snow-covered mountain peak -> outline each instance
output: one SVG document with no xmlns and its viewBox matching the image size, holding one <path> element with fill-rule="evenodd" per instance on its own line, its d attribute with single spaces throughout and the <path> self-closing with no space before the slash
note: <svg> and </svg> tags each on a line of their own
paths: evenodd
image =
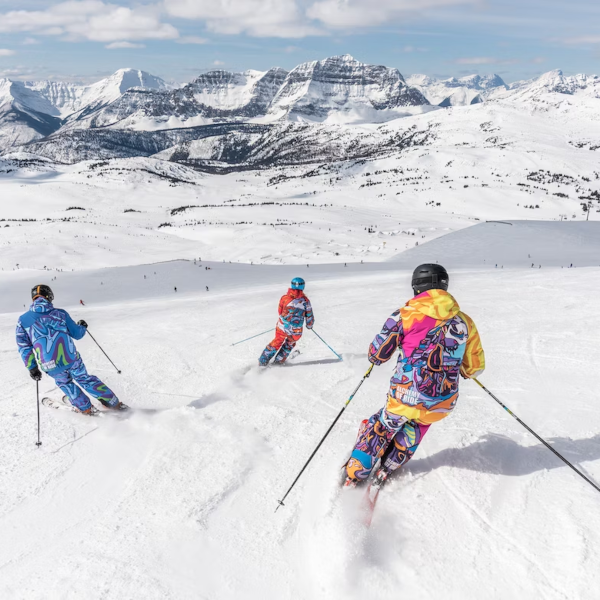
<svg viewBox="0 0 600 600">
<path fill-rule="evenodd" d="M 510 85 L 508 93 L 499 96 L 505 98 L 518 99 L 524 101 L 529 101 L 538 99 L 544 95 L 549 94 L 581 95 L 596 99 L 600 97 L 600 77 L 593 75 L 579 74 L 571 76 L 565 76 L 561 69 L 556 69 L 545 73 L 534 79 L 516 82 Z"/>
<path fill-rule="evenodd" d="M 408 86 L 398 69 L 361 63 L 347 54 L 301 64 L 290 72 L 274 100 L 268 113 L 279 118 L 286 116 L 296 119 L 324 120 L 332 113 L 353 113 L 365 115 L 377 111 L 394 110 L 400 107 L 429 105 L 429 104 L 419 91 Z"/>
<path fill-rule="evenodd" d="M 162 79 L 140 70 L 128 69 L 120 69 L 108 77 L 98 82 L 87 87 L 83 95 L 82 100 L 83 108 L 87 105 L 91 105 L 108 104 L 119 97 L 129 89 L 138 87 L 160 91 L 169 89 L 168 84 Z"/>
<path fill-rule="evenodd" d="M 106 87 L 113 86 L 117 87 L 121 94 L 134 87 L 141 87 L 146 89 L 165 90 L 171 88 L 165 81 L 160 78 L 150 74 L 144 71 L 130 68 L 118 69 L 114 74 L 103 80 Z"/>
<path fill-rule="evenodd" d="M 472 89 L 485 90 L 502 87 L 506 89 L 507 86 L 503 79 L 497 74 L 485 75 L 482 76 L 477 74 L 466 76 L 457 80 L 458 85 L 464 85 Z"/>
<path fill-rule="evenodd" d="M 184 87 L 199 105 L 225 111 L 235 111 L 252 104 L 257 104 L 263 107 L 263 112 L 270 103 L 287 75 L 287 71 L 279 68 L 275 68 L 267 71 L 249 70 L 237 73 L 223 70 L 213 70 L 199 76 L 191 83 Z"/>
<path fill-rule="evenodd" d="M 440 80 L 422 74 L 410 75 L 406 80 L 407 84 L 420 90 L 431 104 L 442 106 L 458 106 L 476 104 L 486 99 L 491 92 L 500 89 L 507 89 L 508 87 L 499 75 L 494 74 L 488 75 L 483 75 L 474 74 L 459 78 L 452 77 L 444 80 Z"/>
</svg>

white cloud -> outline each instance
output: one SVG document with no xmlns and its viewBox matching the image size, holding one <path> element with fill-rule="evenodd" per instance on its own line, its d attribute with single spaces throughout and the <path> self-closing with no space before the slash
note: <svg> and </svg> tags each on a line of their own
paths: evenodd
<svg viewBox="0 0 600 600">
<path fill-rule="evenodd" d="M 21 41 L 22 45 L 36 45 L 41 43 L 40 41 L 36 39 L 31 37 L 27 37 L 22 42 Z"/>
<path fill-rule="evenodd" d="M 565 39 L 561 40 L 566 44 L 571 45 L 587 44 L 600 44 L 600 36 L 596 35 L 589 35 L 587 36 L 583 36 Z"/>
<path fill-rule="evenodd" d="M 196 36 L 185 36 L 176 40 L 177 43 L 182 44 L 195 44 L 200 45 L 208 43 L 208 39 Z"/>
<path fill-rule="evenodd" d="M 214 66 L 222 66 L 226 63 L 220 60 L 215 60 L 213 63 Z"/>
<path fill-rule="evenodd" d="M 144 44 L 128 42 L 124 41 L 125 42 L 114 42 L 104 46 L 108 49 L 128 49 L 143 48 L 147 47 Z"/>
<path fill-rule="evenodd" d="M 20 79 L 31 79 L 32 74 L 36 72 L 29 68 L 22 66 L 18 66 L 12 68 L 0 69 L 0 78 L 6 78 L 19 80 Z"/>
<path fill-rule="evenodd" d="M 0 57 L 4 57 L 11 56 L 15 55 L 17 53 L 13 50 L 9 49 L 0 49 Z"/>
<path fill-rule="evenodd" d="M 363 0 L 318 0 L 309 7 L 306 13 L 309 18 L 319 21 L 329 28 L 341 30 L 348 29 L 360 29 L 389 23 L 395 21 L 401 21 L 409 15 L 423 12 L 428 10 L 467 4 L 479 4 L 480 0 L 380 0 L 376 3 Z"/>
<path fill-rule="evenodd" d="M 179 36 L 178 31 L 171 25 L 161 21 L 159 8 L 153 5 L 139 6 L 132 8 L 106 3 L 101 0 L 69 0 L 51 6 L 45 10 L 33 11 L 19 10 L 0 13 L 0 33 L 34 32 L 39 35 L 60 36 L 69 41 L 86 40 L 104 42 L 151 39 L 174 39 Z"/>
<path fill-rule="evenodd" d="M 324 35 L 323 31 L 309 23 L 304 13 L 300 8 L 296 0 L 164 0 L 164 6 L 168 13 L 176 17 L 187 19 L 197 19 L 205 22 L 207 28 L 211 31 L 222 34 L 237 34 L 246 33 L 252 36 L 262 37 L 300 38 L 310 35 Z"/>
<path fill-rule="evenodd" d="M 429 49 L 422 47 L 417 47 L 409 45 L 404 47 L 402 50 L 405 53 L 413 53 L 418 52 L 420 53 L 429 51 L 427 50 Z"/>
</svg>

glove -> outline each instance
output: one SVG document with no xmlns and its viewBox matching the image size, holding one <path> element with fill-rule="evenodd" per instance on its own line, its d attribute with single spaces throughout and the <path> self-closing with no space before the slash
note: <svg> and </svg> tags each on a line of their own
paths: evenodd
<svg viewBox="0 0 600 600">
<path fill-rule="evenodd" d="M 88 324 L 83 320 L 79 320 L 77 323 L 77 325 L 81 326 L 87 329 L 88 328 Z"/>
<path fill-rule="evenodd" d="M 38 366 L 36 366 L 31 369 L 30 369 L 29 373 L 31 378 L 36 381 L 40 381 L 42 378 L 42 374 Z"/>
</svg>

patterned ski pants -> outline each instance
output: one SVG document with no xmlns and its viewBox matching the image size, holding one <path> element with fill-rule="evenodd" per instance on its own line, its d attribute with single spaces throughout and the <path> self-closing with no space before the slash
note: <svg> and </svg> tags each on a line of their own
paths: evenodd
<svg viewBox="0 0 600 600">
<path fill-rule="evenodd" d="M 287 334 L 283 331 L 277 328 L 275 337 L 266 347 L 259 359 L 259 364 L 265 366 L 269 363 L 272 358 L 277 354 L 274 361 L 277 364 L 281 364 L 285 362 L 298 341 L 301 337 L 301 335 L 296 336 Z"/>
<path fill-rule="evenodd" d="M 64 393 L 70 401 L 73 406 L 80 410 L 84 411 L 90 408 L 91 404 L 90 400 L 82 390 L 82 388 L 92 396 L 109 404 L 114 406 L 118 403 L 118 399 L 112 391 L 100 380 L 95 376 L 88 374 L 85 365 L 79 357 L 69 368 L 55 375 L 51 375 L 59 387 Z"/>
<path fill-rule="evenodd" d="M 406 418 L 389 413 L 384 407 L 381 411 L 375 414 L 369 419 L 362 422 L 355 447 L 346 466 L 347 475 L 354 479 L 366 479 L 376 462 L 378 458 L 382 458 L 382 464 L 389 472 L 397 469 L 410 460 L 414 454 L 430 426 L 407 420 Z"/>
</svg>

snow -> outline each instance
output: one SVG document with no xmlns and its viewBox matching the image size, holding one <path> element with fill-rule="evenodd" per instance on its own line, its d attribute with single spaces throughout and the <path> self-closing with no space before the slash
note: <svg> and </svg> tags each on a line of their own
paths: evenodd
<svg viewBox="0 0 600 600">
<path fill-rule="evenodd" d="M 445 80 L 441 80 L 420 74 L 415 74 L 406 78 L 407 84 L 419 90 L 433 106 L 465 106 L 478 103 L 500 90 L 504 90 L 508 87 L 500 76 L 494 74 L 486 76 L 474 75 L 465 76 L 458 79 L 453 77 Z"/>
<path fill-rule="evenodd" d="M 0 400 L 0 599 L 290 599 L 390 597 L 468 599 L 541 598 L 552 600 L 591 598 L 600 584 L 598 493 L 549 452 L 473 382 L 461 381 L 461 397 L 454 414 L 431 428 L 415 457 L 381 494 L 371 529 L 367 532 L 355 519 L 359 493 L 341 494 L 337 482 L 361 421 L 383 406 L 393 363 L 375 368 L 281 509 L 277 504 L 367 369 L 366 348 L 388 316 L 410 297 L 410 274 L 416 263 L 438 261 L 450 268 L 452 294 L 479 326 L 488 366 L 481 380 L 516 414 L 595 481 L 600 481 L 600 415 L 594 406 L 597 342 L 594 309 L 600 292 L 599 169 L 594 149 L 600 138 L 596 97 L 584 91 L 568 94 L 547 89 L 525 103 L 515 88 L 481 104 L 437 110 L 386 123 L 283 125 L 263 134 L 236 132 L 180 143 L 153 156 L 59 164 L 20 150 L 0 159 L 0 370 L 4 378 Z M 36 448 L 35 387 L 21 364 L 14 340 L 15 322 L 29 304 L 31 286 L 43 282 L 54 287 L 57 304 L 89 323 L 90 331 L 122 371 L 119 376 L 89 336 L 77 343 L 85 361 L 134 411 L 94 419 L 41 408 L 43 446 Z M 270 334 L 233 346 L 235 342 L 275 326 L 277 303 L 293 276 L 304 276 L 316 316 L 315 330 L 345 359 L 341 361 L 310 331 L 299 342 L 300 355 L 284 368 L 258 371 L 256 361 Z M 372 154 L 305 165 L 240 163 L 238 172 L 218 175 L 193 169 L 193 159 L 213 160 L 215 169 L 227 165 L 225 158 L 254 143 L 252 159 L 324 146 L 373 148 Z M 47 376 L 40 385 L 41 395 L 60 395 Z M 582 212 L 583 201 L 592 201 L 591 213 Z"/>
<path fill-rule="evenodd" d="M 194 92 L 194 99 L 203 105 L 217 107 L 223 110 L 233 110 L 247 105 L 254 98 L 256 84 L 267 73 L 254 70 L 250 70 L 245 72 L 233 74 L 223 71 L 213 71 L 206 74 L 202 77 L 202 85 L 198 79 Z"/>
<path fill-rule="evenodd" d="M 88 337 L 77 344 L 88 366 L 139 412 L 89 421 L 77 415 L 42 408 L 42 448 L 35 448 L 35 388 L 24 372 L 13 343 L 14 323 L 39 272 L 1 272 L 0 360 L 4 381 L 0 410 L 2 424 L 0 516 L 0 595 L 4 598 L 316 598 L 363 598 L 376 582 L 380 597 L 403 593 L 415 598 L 516 597 L 581 598 L 600 584 L 597 568 L 600 533 L 596 493 L 535 440 L 471 382 L 464 382 L 455 414 L 433 427 L 403 475 L 382 493 L 371 529 L 364 532 L 353 517 L 354 495 L 340 497 L 336 481 L 361 419 L 377 410 L 384 400 L 392 364 L 375 369 L 283 507 L 275 514 L 277 503 L 367 368 L 366 348 L 388 315 L 409 297 L 409 272 L 391 263 L 343 265 L 302 268 L 191 262 L 57 273 L 55 302 L 90 323 L 90 330 L 123 372 L 119 377 Z M 590 406 L 595 354 L 588 309 L 573 297 L 594 298 L 600 290 L 600 268 L 524 270 L 467 267 L 451 272 L 452 291 L 480 328 L 489 363 L 483 381 L 531 426 L 591 476 L 600 479 L 599 415 Z M 232 348 L 230 344 L 274 324 L 278 297 L 293 274 L 305 276 L 317 319 L 315 329 L 345 358 L 342 363 L 309 331 L 299 344 L 302 354 L 288 367 L 259 372 L 252 366 L 269 335 Z M 41 394 L 57 394 L 49 378 L 43 378 Z"/>
</svg>

